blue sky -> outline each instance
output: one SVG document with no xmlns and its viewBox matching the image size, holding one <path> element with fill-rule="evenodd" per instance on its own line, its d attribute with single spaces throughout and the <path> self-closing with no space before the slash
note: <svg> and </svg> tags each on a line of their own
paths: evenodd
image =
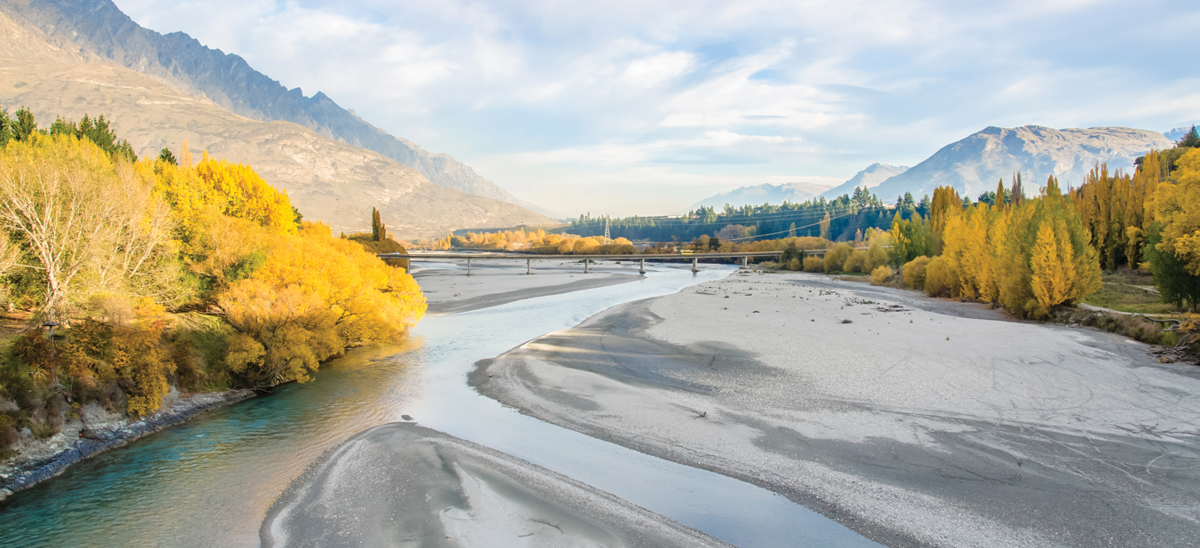
<svg viewBox="0 0 1200 548">
<path fill-rule="evenodd" d="M 310 96 L 320 90 L 377 126 L 429 149 L 448 153 L 519 197 L 571 215 L 586 211 L 618 215 L 675 213 L 707 196 L 745 185 L 805 181 L 836 185 L 873 162 L 914 165 L 943 146 L 989 126 L 1043 125 L 1053 127 L 1125 126 L 1163 131 L 1200 119 L 1200 57 L 1194 54 L 1200 11 L 1196 0 L 870 1 L 740 1 L 462 2 L 211 0 L 116 0 L 116 4 L 143 26 L 162 32 L 184 31 L 209 46 L 242 56 L 256 69 Z"/>
</svg>

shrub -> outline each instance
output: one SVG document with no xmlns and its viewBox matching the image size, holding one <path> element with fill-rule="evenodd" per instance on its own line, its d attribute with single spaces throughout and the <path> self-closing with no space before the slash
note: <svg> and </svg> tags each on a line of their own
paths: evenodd
<svg viewBox="0 0 1200 548">
<path fill-rule="evenodd" d="M 891 279 L 894 274 L 892 269 L 885 265 L 881 265 L 872 270 L 870 278 L 872 285 L 884 285 Z"/>
<path fill-rule="evenodd" d="M 923 290 L 925 286 L 926 269 L 931 259 L 926 256 L 919 256 L 906 264 L 902 267 L 903 281 L 906 286 L 915 289 Z"/>
<path fill-rule="evenodd" d="M 803 262 L 803 270 L 807 272 L 823 272 L 824 270 L 825 263 L 823 259 L 819 257 L 806 257 Z"/>
<path fill-rule="evenodd" d="M 823 268 L 825 272 L 833 272 L 842 270 L 846 262 L 854 254 L 854 249 L 848 244 L 842 243 L 837 245 L 834 249 L 827 252 L 824 259 L 824 264 Z"/>
<path fill-rule="evenodd" d="M 793 271 L 797 271 L 802 270 L 803 266 L 799 258 L 793 258 L 788 261 L 787 265 L 787 269 Z"/>
<path fill-rule="evenodd" d="M 925 268 L 925 279 L 924 290 L 929 296 L 938 297 L 957 297 L 960 293 L 960 282 L 959 273 L 956 266 L 950 261 L 938 256 L 931 260 Z"/>
<path fill-rule="evenodd" d="M 846 272 L 870 272 L 866 270 L 867 254 L 865 250 L 855 250 L 844 262 L 841 269 Z"/>
</svg>

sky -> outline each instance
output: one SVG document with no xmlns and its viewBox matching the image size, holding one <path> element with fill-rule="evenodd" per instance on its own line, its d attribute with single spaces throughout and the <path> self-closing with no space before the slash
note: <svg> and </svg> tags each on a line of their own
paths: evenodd
<svg viewBox="0 0 1200 548">
<path fill-rule="evenodd" d="M 255 69 L 310 96 L 320 91 L 373 124 L 435 152 L 446 152 L 519 197 L 563 214 L 657 215 L 678 213 L 707 196 L 744 186 L 804 181 L 836 186 L 874 162 L 913 166 L 944 146 L 989 126 L 1045 125 L 1053 128 L 1119 126 L 1164 131 L 1200 120 L 1200 57 L 1194 54 L 1200 9 L 1196 0 L 950 0 L 803 0 L 671 1 L 649 0 L 491 2 L 363 0 L 115 0 L 140 25 L 161 32 L 183 31 L 210 47 L 242 56 Z"/>
</svg>

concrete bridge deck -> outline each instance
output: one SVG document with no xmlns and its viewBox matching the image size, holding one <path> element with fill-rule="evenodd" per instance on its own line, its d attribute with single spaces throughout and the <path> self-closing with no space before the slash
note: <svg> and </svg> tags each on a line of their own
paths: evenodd
<svg viewBox="0 0 1200 548">
<path fill-rule="evenodd" d="M 412 253 L 405 255 L 396 253 L 377 255 L 384 259 L 406 259 L 410 261 L 433 260 L 466 260 L 468 276 L 471 275 L 471 261 L 488 260 L 525 260 L 527 264 L 527 274 L 532 274 L 532 260 L 562 260 L 583 262 L 585 274 L 590 272 L 590 264 L 595 261 L 639 261 L 639 271 L 645 274 L 645 261 L 686 261 L 691 260 L 693 273 L 698 271 L 698 260 L 721 259 L 741 259 L 743 266 L 748 266 L 750 258 L 774 258 L 782 255 L 783 251 L 764 252 L 668 254 L 625 254 L 609 255 L 587 254 L 557 255 L 546 255 L 523 253 Z M 805 250 L 809 256 L 823 257 L 827 250 Z"/>
</svg>

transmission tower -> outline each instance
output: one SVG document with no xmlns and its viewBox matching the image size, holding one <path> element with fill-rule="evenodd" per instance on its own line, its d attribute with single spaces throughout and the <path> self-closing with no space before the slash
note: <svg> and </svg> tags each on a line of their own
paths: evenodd
<svg viewBox="0 0 1200 548">
<path fill-rule="evenodd" d="M 606 222 L 605 226 L 604 237 L 605 245 L 611 244 L 610 233 L 609 220 L 606 216 Z"/>
</svg>

